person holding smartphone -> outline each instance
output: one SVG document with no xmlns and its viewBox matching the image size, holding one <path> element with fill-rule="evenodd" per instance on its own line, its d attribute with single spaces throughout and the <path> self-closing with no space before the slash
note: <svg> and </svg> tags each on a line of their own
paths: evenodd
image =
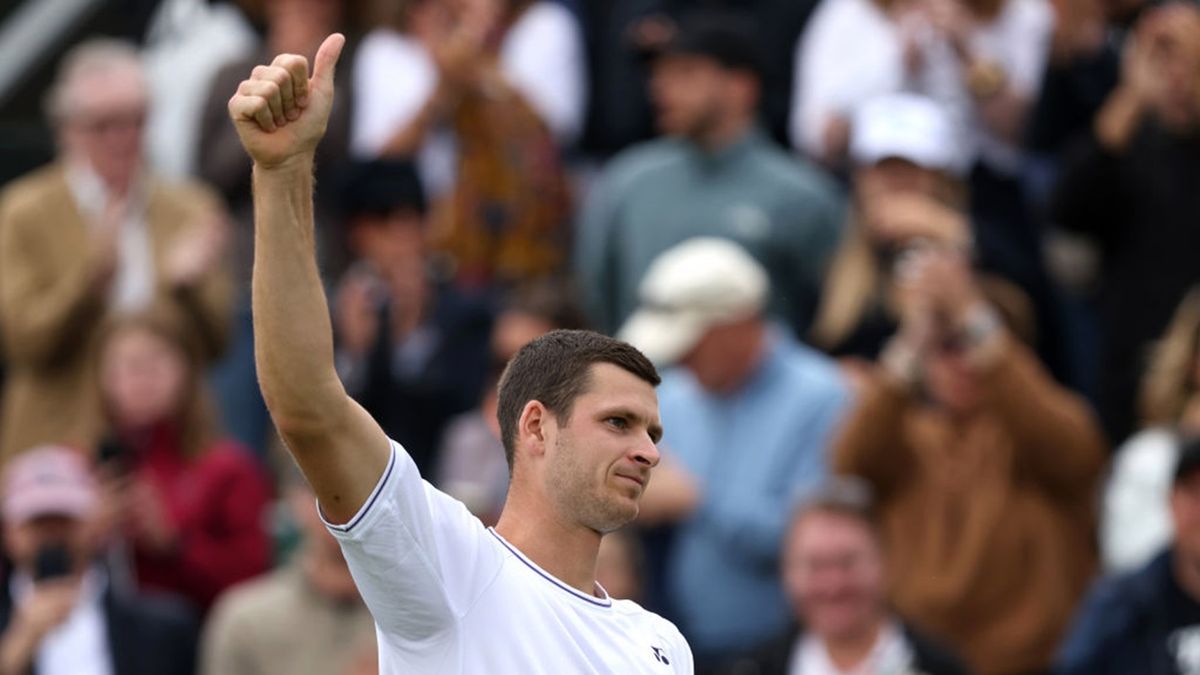
<svg viewBox="0 0 1200 675">
<path fill-rule="evenodd" d="M 44 675 L 189 675 L 194 672 L 197 624 L 186 608 L 171 601 L 118 594 L 97 559 L 103 539 L 95 515 L 104 510 L 93 472 L 81 453 L 60 446 L 42 446 L 17 455 L 6 467 L 0 510 L 4 523 L 3 536 L 4 553 L 13 563 L 9 582 L 0 586 L 0 675 L 34 672 Z"/>
</svg>

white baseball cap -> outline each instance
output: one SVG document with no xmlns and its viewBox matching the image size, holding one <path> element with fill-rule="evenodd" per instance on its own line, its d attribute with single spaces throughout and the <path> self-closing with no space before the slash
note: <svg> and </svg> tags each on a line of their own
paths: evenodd
<svg viewBox="0 0 1200 675">
<path fill-rule="evenodd" d="M 901 158 L 922 167 L 960 175 L 966 172 L 967 158 L 963 149 L 963 138 L 959 128 L 946 108 L 929 98 L 911 93 L 893 93 L 876 97 L 859 106 L 853 116 L 851 128 L 850 153 L 855 163 L 861 166 L 874 164 L 887 158 Z"/>
<path fill-rule="evenodd" d="M 684 357 L 712 326 L 747 318 L 761 312 L 766 302 L 769 285 L 767 274 L 759 263 L 738 244 L 730 240 L 713 237 L 701 237 L 688 240 L 664 252 L 650 265 L 639 286 L 639 307 L 620 330 L 618 336 L 638 348 L 655 364 L 668 365 Z"/>
</svg>

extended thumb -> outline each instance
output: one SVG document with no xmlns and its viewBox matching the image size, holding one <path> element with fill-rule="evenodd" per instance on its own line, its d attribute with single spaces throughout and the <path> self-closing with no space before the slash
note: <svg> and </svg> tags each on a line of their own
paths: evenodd
<svg viewBox="0 0 1200 675">
<path fill-rule="evenodd" d="M 312 78 L 316 83 L 332 85 L 337 63 L 346 40 L 343 34 L 333 33 L 324 40 L 316 54 Z"/>
</svg>

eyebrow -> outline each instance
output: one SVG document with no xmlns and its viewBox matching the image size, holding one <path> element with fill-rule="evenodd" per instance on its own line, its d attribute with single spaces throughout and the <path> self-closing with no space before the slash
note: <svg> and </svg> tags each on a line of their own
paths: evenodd
<svg viewBox="0 0 1200 675">
<path fill-rule="evenodd" d="M 663 429 L 660 423 L 650 422 L 643 416 L 626 407 L 617 407 L 603 410 L 600 412 L 602 418 L 617 416 L 626 418 L 637 423 L 646 424 L 648 432 L 653 442 L 657 444 L 662 439 L 663 433 Z"/>
</svg>

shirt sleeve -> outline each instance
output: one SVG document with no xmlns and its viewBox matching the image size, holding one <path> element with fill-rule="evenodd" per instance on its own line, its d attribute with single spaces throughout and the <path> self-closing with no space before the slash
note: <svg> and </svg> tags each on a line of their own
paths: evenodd
<svg viewBox="0 0 1200 675">
<path fill-rule="evenodd" d="M 1047 63 L 1052 35 L 1054 18 L 1052 8 L 1043 0 L 1016 0 L 1013 4 L 1011 17 L 1006 17 L 1002 44 L 1007 52 L 1004 56 L 1004 64 L 1013 89 L 1023 97 L 1032 98 L 1038 93 Z"/>
<path fill-rule="evenodd" d="M 460 503 L 437 490 L 421 478 L 414 463 L 401 446 L 393 441 L 391 459 L 374 491 L 357 514 L 343 526 L 324 522 L 341 546 L 358 587 L 379 628 L 381 639 L 392 642 L 394 647 L 434 649 L 497 574 L 503 558 L 489 543 L 483 524 Z"/>
<path fill-rule="evenodd" d="M 569 144 L 575 140 L 583 126 L 587 81 L 583 39 L 580 28 L 569 10 L 556 3 L 542 2 L 530 6 L 514 27 L 503 47 L 502 56 L 505 71 L 515 86 L 545 123 L 560 144 Z"/>
<path fill-rule="evenodd" d="M 431 60 L 421 47 L 408 38 L 380 30 L 367 36 L 355 56 L 353 79 L 354 103 L 352 110 L 350 138 L 351 153 L 358 158 L 373 158 L 379 155 L 393 136 L 411 123 L 435 91 L 437 75 Z"/>
</svg>

